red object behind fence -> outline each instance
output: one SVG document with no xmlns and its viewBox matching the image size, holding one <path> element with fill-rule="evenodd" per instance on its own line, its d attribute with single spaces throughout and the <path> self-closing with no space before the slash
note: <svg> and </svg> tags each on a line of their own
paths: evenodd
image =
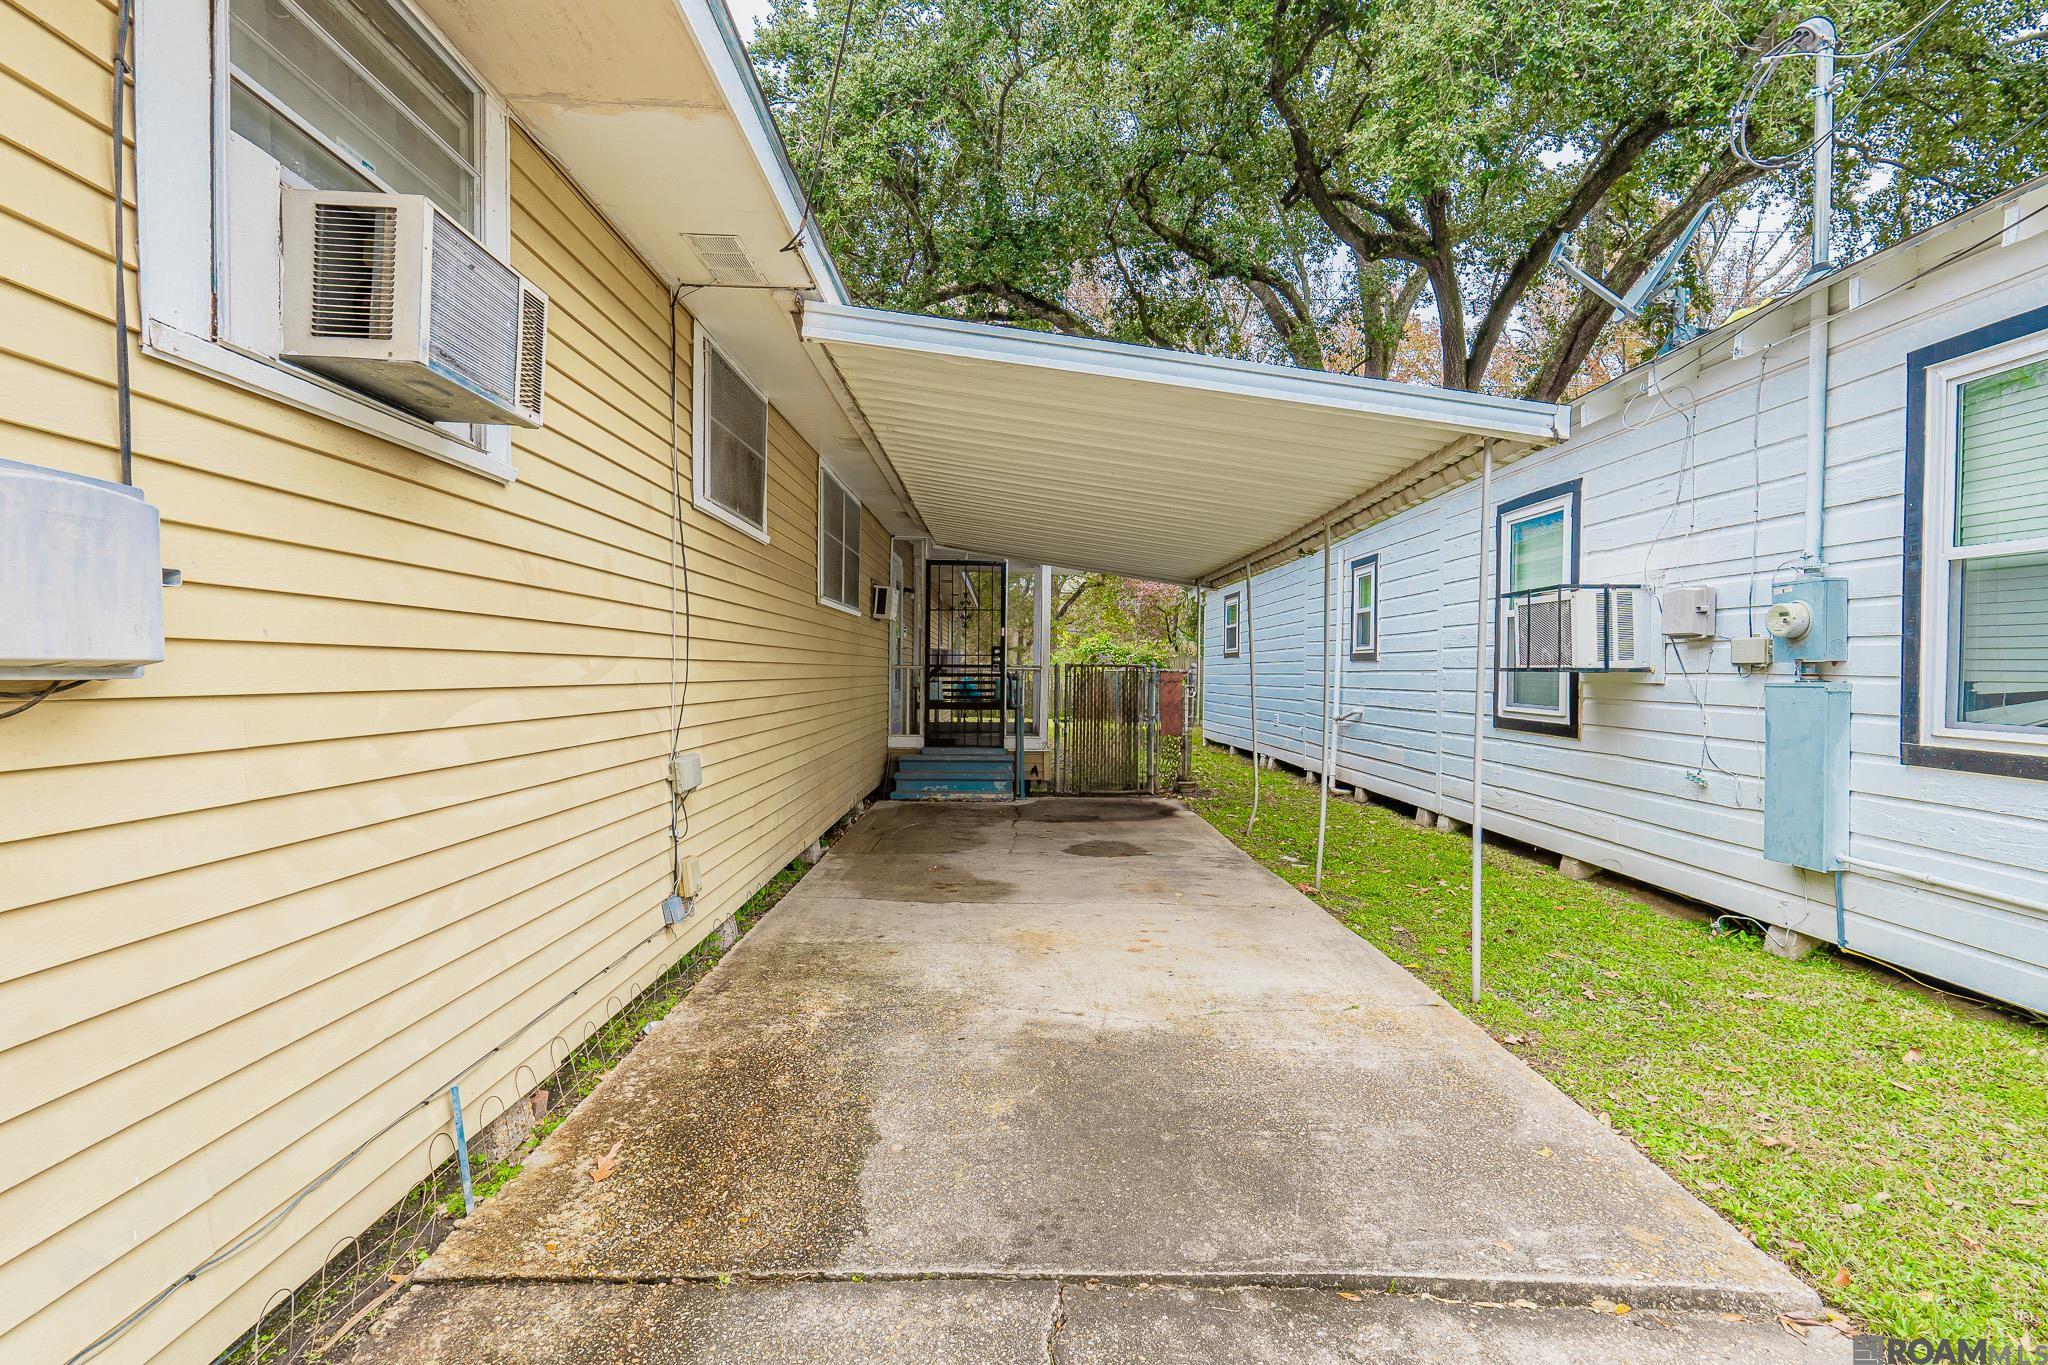
<svg viewBox="0 0 2048 1365">
<path fill-rule="evenodd" d="M 1159 705 L 1161 733 L 1171 737 L 1182 737 L 1186 731 L 1186 689 L 1187 675 L 1183 672 L 1162 672 L 1159 676 Z"/>
</svg>

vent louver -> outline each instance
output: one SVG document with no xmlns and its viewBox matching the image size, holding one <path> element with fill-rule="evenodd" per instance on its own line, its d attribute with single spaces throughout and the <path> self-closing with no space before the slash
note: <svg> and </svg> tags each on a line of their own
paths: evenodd
<svg viewBox="0 0 2048 1365">
<path fill-rule="evenodd" d="M 728 284 L 760 284 L 766 282 L 739 237 L 728 234 L 685 234 L 687 240 L 703 262 L 713 281 Z"/>
<path fill-rule="evenodd" d="M 518 403 L 538 425 L 542 418 L 548 304 L 546 298 L 530 287 L 521 290 L 519 332 Z"/>
<path fill-rule="evenodd" d="M 397 246 L 397 210 L 390 205 L 322 203 L 315 205 L 313 220 L 313 263 L 311 287 L 311 331 L 313 336 L 388 341 L 392 338 Z"/>
<path fill-rule="evenodd" d="M 521 293 L 520 277 L 450 219 L 437 213 L 432 217 L 428 334 L 429 363 L 472 388 L 496 398 L 509 399 L 516 396 L 520 339 L 516 325 Z"/>
</svg>

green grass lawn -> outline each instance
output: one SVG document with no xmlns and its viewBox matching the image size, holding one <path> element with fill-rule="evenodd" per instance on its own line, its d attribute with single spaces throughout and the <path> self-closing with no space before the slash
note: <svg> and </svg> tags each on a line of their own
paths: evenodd
<svg viewBox="0 0 2048 1365">
<path fill-rule="evenodd" d="M 1942 998 L 1824 949 L 1795 964 L 1766 954 L 1753 933 L 1711 932 L 1708 917 L 1652 907 L 1623 890 L 1564 879 L 1549 862 L 1494 847 L 1487 850 L 1486 995 L 1475 1007 L 1469 995 L 1469 839 L 1419 828 L 1393 810 L 1332 798 L 1324 887 L 1316 901 L 1422 979 L 1583 1105 L 1612 1123 L 1695 1194 L 1813 1282 L 1830 1304 L 1872 1331 L 2048 1344 L 2048 1029 Z M 1240 756 L 1198 744 L 1193 808 L 1269 868 L 1305 890 L 1313 872 L 1318 795 L 1312 778 L 1265 773 L 1257 829 L 1246 837 L 1253 768 Z"/>
</svg>

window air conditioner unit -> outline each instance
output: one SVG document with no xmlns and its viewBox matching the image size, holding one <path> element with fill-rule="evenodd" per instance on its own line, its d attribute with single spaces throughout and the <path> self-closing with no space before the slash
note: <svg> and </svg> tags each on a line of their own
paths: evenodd
<svg viewBox="0 0 2048 1365">
<path fill-rule="evenodd" d="M 898 613 L 898 594 L 892 587 L 874 583 L 871 587 L 871 616 L 876 619 L 895 621 Z"/>
<path fill-rule="evenodd" d="M 431 421 L 542 426 L 547 297 L 420 195 L 285 189 L 282 210 L 282 357 Z"/>
<path fill-rule="evenodd" d="M 1572 672 L 1648 671 L 1655 666 L 1658 640 L 1654 594 L 1641 587 L 1580 583 L 1508 594 L 1502 653 L 1505 670 Z"/>
</svg>

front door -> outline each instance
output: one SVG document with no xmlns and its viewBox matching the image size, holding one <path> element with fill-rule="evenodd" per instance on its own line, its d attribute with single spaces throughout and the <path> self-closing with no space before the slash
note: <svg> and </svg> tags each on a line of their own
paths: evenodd
<svg viewBox="0 0 2048 1365">
<path fill-rule="evenodd" d="M 923 736 L 926 747 L 1001 747 L 1004 742 L 1005 699 L 1006 571 L 1003 562 L 934 560 L 926 565 L 926 711 Z"/>
</svg>

